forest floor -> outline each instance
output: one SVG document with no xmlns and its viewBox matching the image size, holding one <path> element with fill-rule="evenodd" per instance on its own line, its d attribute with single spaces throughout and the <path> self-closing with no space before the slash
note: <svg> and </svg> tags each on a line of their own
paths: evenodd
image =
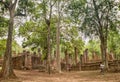
<svg viewBox="0 0 120 82">
<path fill-rule="evenodd" d="M 15 70 L 16 76 L 17 74 L 18 79 L 11 80 L 1 81 L 0 82 L 120 82 L 120 73 L 107 73 L 103 75 L 102 74 L 101 75 L 99 71 L 78 71 L 64 72 L 60 73 L 62 74 L 57 74 L 57 73 L 49 75 L 49 74 L 43 72 L 39 72 L 36 70 L 29 70 L 25 71 Z"/>
</svg>

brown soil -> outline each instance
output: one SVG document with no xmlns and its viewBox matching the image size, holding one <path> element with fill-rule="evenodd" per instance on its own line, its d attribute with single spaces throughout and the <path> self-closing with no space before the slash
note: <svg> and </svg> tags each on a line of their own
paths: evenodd
<svg viewBox="0 0 120 82">
<path fill-rule="evenodd" d="M 25 71 L 15 70 L 15 72 L 19 79 L 10 80 L 6 80 L 0 81 L 1 82 L 120 82 L 120 73 L 107 73 L 103 75 L 99 73 L 101 72 L 97 71 L 78 71 L 76 72 L 77 71 L 72 72 L 74 71 L 70 72 L 62 72 L 61 74 L 57 74 L 56 72 L 56 74 L 52 74 L 50 75 L 46 73 L 42 72 L 38 72 L 37 70 L 31 70 Z"/>
</svg>

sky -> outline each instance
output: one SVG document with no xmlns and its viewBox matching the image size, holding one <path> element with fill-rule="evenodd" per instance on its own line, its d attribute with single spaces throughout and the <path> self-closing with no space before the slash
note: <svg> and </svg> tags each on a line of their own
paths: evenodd
<svg viewBox="0 0 120 82">
<path fill-rule="evenodd" d="M 15 39 L 20 46 L 22 46 L 23 38 L 21 37 L 16 37 Z"/>
</svg>

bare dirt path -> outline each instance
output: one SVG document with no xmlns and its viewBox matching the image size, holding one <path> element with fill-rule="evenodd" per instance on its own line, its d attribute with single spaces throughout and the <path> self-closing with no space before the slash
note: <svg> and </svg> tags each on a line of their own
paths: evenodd
<svg viewBox="0 0 120 82">
<path fill-rule="evenodd" d="M 52 74 L 50 75 L 46 73 L 40 72 L 36 71 L 38 70 L 26 71 L 21 71 L 17 70 L 15 71 L 16 75 L 20 78 L 19 79 L 6 81 L 0 81 L 1 82 L 120 82 L 120 73 L 109 73 L 102 75 L 98 72 L 100 71 L 82 71 L 76 72 L 77 71 L 72 72 L 74 71 L 70 72 L 64 72 L 60 74 Z"/>
</svg>

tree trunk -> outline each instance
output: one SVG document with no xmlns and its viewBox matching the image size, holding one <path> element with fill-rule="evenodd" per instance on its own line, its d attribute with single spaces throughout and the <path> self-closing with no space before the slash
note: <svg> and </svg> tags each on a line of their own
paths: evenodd
<svg viewBox="0 0 120 82">
<path fill-rule="evenodd" d="M 51 73 L 50 68 L 51 60 L 50 51 L 51 53 L 50 49 L 51 51 L 50 46 L 50 23 L 48 23 L 48 29 L 47 42 L 47 50 L 48 48 L 47 53 L 47 57 L 48 55 L 47 59 L 48 63 L 47 69 L 48 67 L 48 73 L 50 74 Z"/>
<path fill-rule="evenodd" d="M 74 48 L 75 54 L 75 63 L 77 66 L 77 56 L 78 58 L 77 48 L 76 47 Z"/>
<path fill-rule="evenodd" d="M 69 60 L 68 62 L 69 58 L 69 55 L 67 50 L 65 50 L 65 57 L 66 65 L 66 69 L 68 72 L 69 64 Z"/>
<path fill-rule="evenodd" d="M 56 36 L 56 43 L 57 45 L 56 50 L 57 62 L 57 72 L 60 73 L 61 73 L 61 67 L 60 54 L 60 17 L 59 4 L 59 0 L 58 2 L 58 19 L 57 23 Z"/>
<path fill-rule="evenodd" d="M 92 61 L 96 61 L 95 56 L 96 56 L 95 51 L 92 51 Z"/>
<path fill-rule="evenodd" d="M 13 9 L 9 9 L 10 15 L 9 25 L 8 30 L 8 36 L 7 40 L 5 53 L 4 58 L 3 65 L 2 66 L 1 77 L 6 78 L 4 79 L 11 78 L 15 78 L 16 76 L 13 71 L 12 62 L 12 36 L 13 32 L 14 18 L 14 10 Z"/>
<path fill-rule="evenodd" d="M 108 64 L 107 51 L 107 42 L 104 41 L 104 39 L 101 39 L 101 50 L 102 58 L 102 62 L 103 62 L 105 66 L 105 69 L 107 72 L 109 67 Z"/>
</svg>

